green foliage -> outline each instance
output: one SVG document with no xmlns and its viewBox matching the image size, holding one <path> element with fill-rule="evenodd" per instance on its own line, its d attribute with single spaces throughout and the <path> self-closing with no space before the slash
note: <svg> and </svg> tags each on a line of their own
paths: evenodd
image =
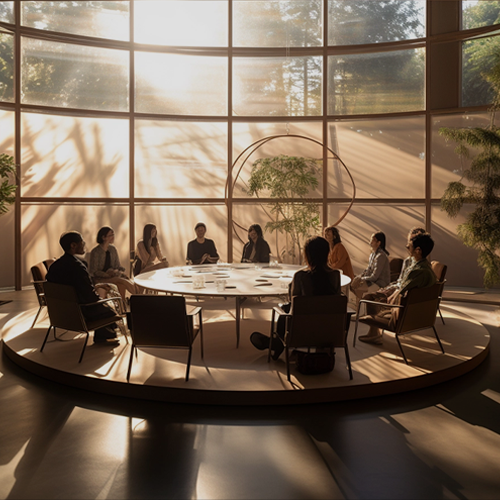
<svg viewBox="0 0 500 500">
<path fill-rule="evenodd" d="M 500 37 L 493 36 L 465 42 L 463 46 L 463 106 L 482 105 L 491 102 L 499 93 L 490 87 L 487 76 L 491 74 L 496 62 L 496 55 L 500 49 Z M 500 23 L 500 1 L 481 1 L 463 11 L 463 29 L 471 29 Z"/>
<path fill-rule="evenodd" d="M 291 239 L 291 248 L 277 253 L 281 255 L 286 252 L 294 261 L 297 256 L 301 260 L 301 252 L 303 241 L 312 234 L 318 232 L 320 228 L 319 206 L 315 203 L 303 200 L 308 194 L 318 186 L 317 177 L 321 161 L 309 158 L 281 155 L 275 157 L 258 159 L 253 164 L 246 192 L 251 196 L 266 197 L 276 199 L 271 204 L 271 212 L 273 219 L 265 225 L 266 229 L 272 232 L 276 231 L 287 234 Z"/>
<path fill-rule="evenodd" d="M 484 269 L 484 283 L 487 288 L 500 282 L 500 129 L 495 124 L 495 113 L 500 102 L 500 54 L 498 54 L 496 64 L 486 77 L 495 93 L 492 106 L 489 111 L 490 115 L 490 124 L 483 128 L 441 128 L 440 132 L 446 139 L 459 143 L 455 151 L 463 158 L 471 158 L 470 166 L 464 170 L 461 181 L 450 182 L 441 200 L 441 208 L 452 218 L 456 217 L 465 204 L 475 205 L 475 209 L 466 217 L 466 222 L 458 226 L 458 235 L 465 245 L 478 250 L 478 265 Z"/>
<path fill-rule="evenodd" d="M 10 177 L 15 175 L 15 165 L 13 157 L 6 154 L 0 154 L 0 179 L 2 179 L 0 186 L 0 215 L 4 214 L 8 212 L 8 206 L 14 203 L 15 199 L 15 193 L 17 186 L 10 183 Z"/>
</svg>

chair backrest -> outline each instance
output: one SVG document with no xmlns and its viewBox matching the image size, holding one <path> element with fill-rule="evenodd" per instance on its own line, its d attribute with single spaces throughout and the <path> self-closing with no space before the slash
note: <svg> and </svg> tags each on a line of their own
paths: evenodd
<svg viewBox="0 0 500 500">
<path fill-rule="evenodd" d="M 82 332 L 87 331 L 87 327 L 79 306 L 75 289 L 71 286 L 48 282 L 44 283 L 45 298 L 51 325 L 55 327 L 62 328 L 73 331 Z"/>
<path fill-rule="evenodd" d="M 444 282 L 447 270 L 447 266 L 443 264 L 438 261 L 432 261 L 431 264 L 432 269 L 438 281 L 443 282 Z"/>
<path fill-rule="evenodd" d="M 397 333 L 403 333 L 420 329 L 430 328 L 434 325 L 439 304 L 440 294 L 442 287 L 442 282 L 437 282 L 430 287 L 422 288 L 415 288 L 408 291 L 405 297 L 401 298 L 401 305 L 405 307 L 399 311 L 399 314 L 394 331 Z"/>
<path fill-rule="evenodd" d="M 389 259 L 390 269 L 390 278 L 391 282 L 396 281 L 399 277 L 404 261 L 404 259 L 395 257 L 393 257 Z"/>
<path fill-rule="evenodd" d="M 186 312 L 186 302 L 184 297 L 159 295 L 132 295 L 130 299 L 131 321 L 131 333 L 134 345 L 141 346 L 184 347 L 189 347 L 192 342 L 192 333 Z"/>
<path fill-rule="evenodd" d="M 45 306 L 46 304 L 44 293 L 44 282 L 46 278 L 47 270 L 43 263 L 44 262 L 40 262 L 31 267 L 31 272 L 34 286 L 40 306 Z"/>
<path fill-rule="evenodd" d="M 326 296 L 297 296 L 292 299 L 292 323 L 286 340 L 288 347 L 344 347 L 346 339 L 347 296 L 342 295 L 330 295 Z"/>
<path fill-rule="evenodd" d="M 54 263 L 56 259 L 54 258 L 50 258 L 52 259 L 47 259 L 43 261 L 43 264 L 47 271 L 49 270 L 50 266 Z"/>
</svg>

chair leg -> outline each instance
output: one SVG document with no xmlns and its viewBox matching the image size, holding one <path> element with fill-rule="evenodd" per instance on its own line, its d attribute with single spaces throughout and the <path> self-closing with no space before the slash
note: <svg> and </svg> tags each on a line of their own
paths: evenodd
<svg viewBox="0 0 500 500">
<path fill-rule="evenodd" d="M 268 353 L 268 363 L 270 362 L 271 356 L 271 350 L 272 342 L 274 334 L 275 314 L 275 312 L 273 308 L 272 315 L 270 330 L 270 335 Z"/>
<path fill-rule="evenodd" d="M 347 343 L 345 343 L 344 348 L 345 352 L 345 356 L 349 372 L 350 380 L 354 379 L 353 378 L 351 363 Z"/>
<path fill-rule="evenodd" d="M 50 325 L 48 329 L 42 345 L 40 352 L 43 352 L 43 350 L 45 346 L 47 340 L 50 333 L 51 328 L 52 330 L 52 325 Z M 54 329 L 55 331 L 55 326 Z"/>
<path fill-rule="evenodd" d="M 32 325 L 31 326 L 32 329 L 34 327 L 39 316 L 44 306 L 40 306 L 38 311 L 35 317 Z"/>
<path fill-rule="evenodd" d="M 358 319 L 359 315 L 356 319 L 355 330 L 353 338 L 353 347 L 355 347 L 356 343 L 357 333 L 359 320 Z"/>
<path fill-rule="evenodd" d="M 80 357 L 79 362 L 80 364 L 83 358 L 84 354 L 88 341 L 89 337 L 89 333 L 87 332 L 86 331 L 86 336 L 83 348 Z"/>
<path fill-rule="evenodd" d="M 189 376 L 191 360 L 192 350 L 192 346 L 189 347 L 188 358 L 187 363 L 185 380 L 186 382 L 189 380 Z"/>
<path fill-rule="evenodd" d="M 438 307 L 438 311 L 443 325 L 445 325 L 445 322 L 441 312 L 440 307 Z"/>
<path fill-rule="evenodd" d="M 291 383 L 290 371 L 289 352 L 288 346 L 285 346 L 286 361 L 287 373 L 287 381 Z"/>
<path fill-rule="evenodd" d="M 432 327 L 436 338 L 443 354 L 445 353 L 444 349 L 441 342 L 436 330 L 434 326 Z"/>
<path fill-rule="evenodd" d="M 401 342 L 400 342 L 398 334 L 395 334 L 396 339 L 403 357 L 406 364 L 408 365 L 408 361 L 404 352 L 402 346 Z"/>
<path fill-rule="evenodd" d="M 203 333 L 203 331 L 202 312 L 200 309 L 199 316 L 199 330 L 201 349 L 201 357 L 203 360 L 204 354 Z"/>
<path fill-rule="evenodd" d="M 135 346 L 133 344 L 131 347 L 131 352 L 127 374 L 127 382 L 129 382 L 133 360 L 134 351 L 136 351 L 136 356 L 137 354 L 137 350 Z"/>
</svg>

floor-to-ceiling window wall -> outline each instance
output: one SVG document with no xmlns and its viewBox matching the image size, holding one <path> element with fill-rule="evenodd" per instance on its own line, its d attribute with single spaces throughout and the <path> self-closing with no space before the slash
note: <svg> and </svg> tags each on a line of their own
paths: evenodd
<svg viewBox="0 0 500 500">
<path fill-rule="evenodd" d="M 462 246 L 454 232 L 459 219 L 450 221 L 439 209 L 439 199 L 449 181 L 459 178 L 462 164 L 438 133 L 440 127 L 483 124 L 491 94 L 480 74 L 491 66 L 498 39 L 493 33 L 500 9 L 498 1 L 408 0 L 298 0 L 32 1 L 0 1 L 0 151 L 15 155 L 18 165 L 19 198 L 10 213 L 0 218 L 2 261 L 10 263 L 0 269 L 0 288 L 30 284 L 29 266 L 61 252 L 57 242 L 61 232 L 73 228 L 83 233 L 89 251 L 95 244 L 95 235 L 102 224 L 114 226 L 120 257 L 126 264 L 145 223 L 156 222 L 164 251 L 172 265 L 184 263 L 186 246 L 199 219 L 205 222 L 223 260 L 239 260 L 245 232 L 241 229 L 256 221 L 263 226 L 273 218 L 268 199 L 248 195 L 248 182 L 255 159 L 283 155 L 318 158 L 317 184 L 305 198 L 315 204 L 322 225 L 334 223 L 344 214 L 354 192 L 348 175 L 326 148 L 334 150 L 348 167 L 356 183 L 356 203 L 338 227 L 358 269 L 367 262 L 369 234 L 379 228 L 387 233 L 391 255 L 404 256 L 404 238 L 410 226 L 426 226 L 436 239 L 435 257 L 450 264 L 450 283 L 480 286 L 482 273 L 477 269 L 475 252 Z M 274 253 L 287 258 L 285 234 L 266 233 Z M 276 136 L 243 161 L 232 164 L 241 152 L 257 140 Z"/>
</svg>

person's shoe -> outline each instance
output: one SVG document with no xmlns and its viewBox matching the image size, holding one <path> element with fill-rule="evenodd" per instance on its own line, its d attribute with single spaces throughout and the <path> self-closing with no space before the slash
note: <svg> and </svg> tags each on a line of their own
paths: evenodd
<svg viewBox="0 0 500 500">
<path fill-rule="evenodd" d="M 272 344 L 272 351 L 271 356 L 273 360 L 277 360 L 280 356 L 284 350 L 284 345 L 280 339 L 274 338 Z"/>
<path fill-rule="evenodd" d="M 113 338 L 97 339 L 96 341 L 94 338 L 94 344 L 100 345 L 104 345 L 108 346 L 113 347 L 120 345 L 120 340 L 115 337 Z"/>
<path fill-rule="evenodd" d="M 269 336 L 267 336 L 259 332 L 253 332 L 250 337 L 250 340 L 253 346 L 260 350 L 264 350 L 269 348 L 269 340 L 270 340 Z"/>
<path fill-rule="evenodd" d="M 368 336 L 370 335 L 364 335 L 359 337 L 359 340 L 363 342 L 377 345 L 381 345 L 382 343 L 382 335 Z"/>
</svg>

